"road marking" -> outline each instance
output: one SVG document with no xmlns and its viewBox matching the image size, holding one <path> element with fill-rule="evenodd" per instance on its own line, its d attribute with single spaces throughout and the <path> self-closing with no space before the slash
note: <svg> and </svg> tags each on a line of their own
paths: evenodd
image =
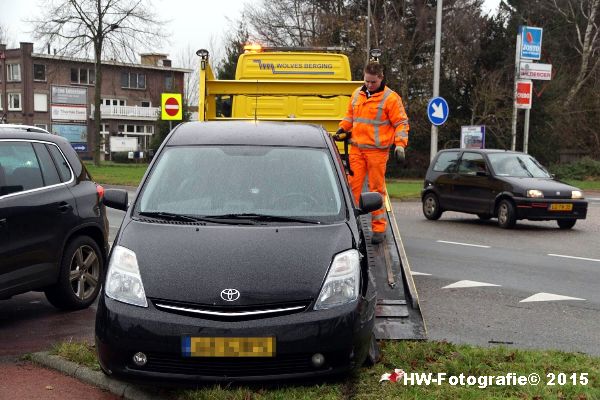
<svg viewBox="0 0 600 400">
<path fill-rule="evenodd" d="M 491 246 L 481 245 L 472 244 L 456 242 L 449 241 L 437 240 L 437 242 L 442 243 L 450 244 L 454 244 L 458 245 L 474 247 L 485 248 L 491 248 Z"/>
<path fill-rule="evenodd" d="M 547 293 L 541 292 L 543 293 L 538 293 L 531 296 L 519 302 L 530 302 L 551 301 L 575 300 L 584 301 L 585 299 L 566 296 Z"/>
<path fill-rule="evenodd" d="M 498 287 L 502 285 L 500 285 L 482 282 L 473 281 L 469 280 L 462 280 L 441 288 L 443 289 L 454 288 L 460 288 L 479 287 L 494 286 Z"/>
<path fill-rule="evenodd" d="M 419 272 L 415 271 L 413 271 L 412 270 L 411 275 L 416 276 L 430 276 L 433 274 Z"/>
<path fill-rule="evenodd" d="M 581 260 L 597 262 L 600 262 L 600 259 L 596 259 L 581 257 L 572 256 L 555 254 L 547 254 L 548 256 L 557 257 L 574 259 Z"/>
</svg>

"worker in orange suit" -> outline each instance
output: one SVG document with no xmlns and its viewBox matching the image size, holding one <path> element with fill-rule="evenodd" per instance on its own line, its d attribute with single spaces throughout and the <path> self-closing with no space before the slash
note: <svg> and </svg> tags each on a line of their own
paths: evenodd
<svg viewBox="0 0 600 400">
<path fill-rule="evenodd" d="M 353 174 L 348 176 L 352 192 L 357 203 L 367 174 L 369 191 L 379 192 L 385 199 L 386 194 L 385 173 L 390 149 L 394 147 L 394 156 L 399 163 L 404 160 L 406 154 L 404 150 L 408 143 L 408 134 L 409 128 L 408 119 L 400 95 L 385 85 L 383 67 L 377 62 L 370 61 L 364 69 L 364 85 L 353 92 L 345 117 L 339 124 L 339 129 L 334 137 L 338 139 L 342 138 L 344 134 L 351 131 L 349 158 L 350 168 Z M 372 212 L 372 244 L 380 244 L 385 238 L 386 225 L 385 212 L 385 205 L 380 209 Z"/>
</svg>

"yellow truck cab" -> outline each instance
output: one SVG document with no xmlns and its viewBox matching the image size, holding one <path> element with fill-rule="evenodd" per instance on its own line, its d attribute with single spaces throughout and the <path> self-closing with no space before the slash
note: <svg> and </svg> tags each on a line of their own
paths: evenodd
<svg viewBox="0 0 600 400">
<path fill-rule="evenodd" d="M 342 54 L 324 51 L 318 52 L 314 49 L 286 51 L 281 49 L 274 51 L 262 49 L 258 46 L 247 46 L 246 53 L 239 57 L 234 80 L 216 80 L 208 62 L 208 52 L 199 50 L 198 54 L 201 58 L 199 116 L 200 120 L 217 120 L 222 118 L 241 119 L 253 119 L 277 121 L 292 121 L 319 124 L 332 134 L 338 129 L 338 123 L 344 117 L 352 91 L 362 84 L 362 81 L 352 81 L 348 58 Z M 219 101 L 226 104 L 226 113 L 217 113 L 217 105 Z"/>
</svg>

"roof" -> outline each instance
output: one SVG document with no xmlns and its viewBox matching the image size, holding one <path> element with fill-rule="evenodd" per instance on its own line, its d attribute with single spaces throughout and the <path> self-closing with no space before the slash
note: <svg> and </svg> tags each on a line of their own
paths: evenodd
<svg viewBox="0 0 600 400">
<path fill-rule="evenodd" d="M 500 153 L 498 152 L 506 153 L 510 153 L 523 154 L 522 152 L 503 149 L 492 149 L 484 148 L 486 149 L 468 148 L 453 148 L 449 149 L 445 149 L 439 151 L 441 152 L 456 151 L 471 151 L 484 153 L 488 154 L 493 153 Z"/>
<path fill-rule="evenodd" d="M 27 125 L 17 124 L 0 124 L 0 130 L 7 129 L 14 129 L 22 131 L 33 132 L 43 133 L 47 134 L 51 133 L 44 129 L 39 127 Z"/>
<path fill-rule="evenodd" d="M 186 73 L 192 73 L 193 69 L 178 68 L 159 66 L 139 64 L 130 63 L 126 63 L 118 61 L 112 60 L 102 60 L 102 65 L 108 65 L 131 68 L 151 69 L 153 70 L 170 71 Z M 90 59 L 81 58 L 48 54 L 40 53 L 32 53 L 32 58 L 38 58 L 54 60 L 59 61 L 65 61 L 87 63 L 94 63 L 94 60 Z"/>
<path fill-rule="evenodd" d="M 52 134 L 32 132 L 28 132 L 20 129 L 0 129 L 0 140 L 5 139 L 20 139 L 29 140 L 44 141 L 56 143 L 69 143 L 64 137 Z"/>
<path fill-rule="evenodd" d="M 168 146 L 187 145 L 253 145 L 276 146 L 303 147 L 326 148 L 327 146 L 324 138 L 325 132 L 323 128 L 316 125 L 288 122 L 279 122 L 257 121 L 224 121 L 190 122 L 179 125 L 172 134 L 167 144 Z"/>
</svg>

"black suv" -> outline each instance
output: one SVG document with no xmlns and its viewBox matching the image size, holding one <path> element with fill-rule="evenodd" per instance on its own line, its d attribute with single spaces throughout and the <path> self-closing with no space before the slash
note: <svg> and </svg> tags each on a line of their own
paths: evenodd
<svg viewBox="0 0 600 400">
<path fill-rule="evenodd" d="M 32 290 L 44 291 L 50 303 L 61 309 L 73 310 L 88 307 L 96 298 L 104 278 L 107 249 L 108 222 L 103 201 L 104 189 L 92 181 L 80 159 L 67 140 L 58 136 L 17 130 L 3 129 L 0 133 L 0 300 Z"/>
</svg>

